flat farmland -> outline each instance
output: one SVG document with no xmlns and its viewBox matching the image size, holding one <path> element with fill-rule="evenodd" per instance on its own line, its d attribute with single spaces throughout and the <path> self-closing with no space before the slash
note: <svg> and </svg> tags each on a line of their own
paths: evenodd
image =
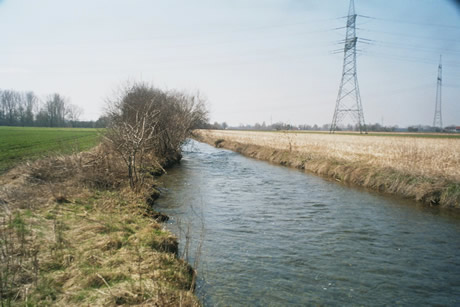
<svg viewBox="0 0 460 307">
<path fill-rule="evenodd" d="M 96 129 L 78 128 L 47 128 L 25 127 L 6 127 L 2 126 L 0 129 L 0 173 L 23 161 L 31 160 L 55 154 L 68 154 L 75 152 L 83 151 L 91 148 L 98 144 L 100 139 L 100 135 Z"/>
</svg>

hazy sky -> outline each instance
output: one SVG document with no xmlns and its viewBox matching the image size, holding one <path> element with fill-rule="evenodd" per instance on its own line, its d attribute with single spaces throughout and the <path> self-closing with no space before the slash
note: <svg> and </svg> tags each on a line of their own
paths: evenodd
<svg viewBox="0 0 460 307">
<path fill-rule="evenodd" d="M 179 89 L 191 92 L 200 91 L 209 101 L 212 121 L 226 121 L 230 124 L 282 121 L 293 124 L 322 124 L 331 122 L 342 71 L 343 53 L 333 54 L 334 50 L 343 49 L 339 42 L 344 39 L 345 17 L 349 0 L 168 0 L 163 1 L 141 0 L 85 0 L 73 1 L 51 0 L 0 0 L 0 89 L 32 90 L 41 95 L 59 92 L 84 109 L 83 119 L 96 119 L 102 113 L 106 98 L 125 80 L 147 81 L 163 89 Z M 359 44 L 358 75 L 366 123 L 382 122 L 393 125 L 431 124 L 434 116 L 437 70 L 439 55 L 443 55 L 444 72 L 443 105 L 443 124 L 460 124 L 460 9 L 452 0 L 355 0 L 357 13 L 373 18 L 358 17 L 358 36 L 372 40 L 371 44 Z"/>
</svg>

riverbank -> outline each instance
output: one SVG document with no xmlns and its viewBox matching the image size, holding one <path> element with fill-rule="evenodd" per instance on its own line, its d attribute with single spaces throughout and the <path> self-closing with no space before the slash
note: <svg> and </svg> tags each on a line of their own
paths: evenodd
<svg viewBox="0 0 460 307">
<path fill-rule="evenodd" d="M 422 202 L 426 205 L 460 209 L 460 177 L 458 173 L 460 141 L 456 139 L 424 139 L 370 136 L 355 136 L 282 132 L 263 132 L 198 130 L 194 132 L 196 139 L 214 146 L 229 149 L 250 157 L 300 169 L 341 182 L 368 188 L 382 192 L 396 195 Z"/>
<path fill-rule="evenodd" d="M 57 156 L 17 166 L 0 177 L 0 270 L 0 301 L 2 305 L 52 306 L 57 305 L 119 305 L 140 304 L 164 306 L 198 306 L 199 302 L 194 295 L 195 273 L 191 266 L 177 257 L 178 243 L 177 239 L 160 224 L 167 217 L 152 210 L 152 204 L 158 195 L 152 192 L 155 183 L 152 177 L 145 178 L 145 188 L 135 191 L 129 187 L 124 168 L 116 164 L 123 163 L 101 145 L 91 151 L 65 156 Z"/>
</svg>

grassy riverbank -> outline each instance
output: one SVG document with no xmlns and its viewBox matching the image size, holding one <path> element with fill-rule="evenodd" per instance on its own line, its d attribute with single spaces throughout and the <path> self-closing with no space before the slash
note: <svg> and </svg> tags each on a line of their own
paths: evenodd
<svg viewBox="0 0 460 307">
<path fill-rule="evenodd" d="M 56 156 L 19 165 L 0 176 L 0 304 L 23 306 L 83 305 L 100 306 L 139 304 L 166 306 L 192 306 L 200 305 L 193 294 L 195 272 L 187 263 L 177 257 L 178 241 L 156 220 L 164 220 L 164 216 L 153 211 L 150 204 L 158 195 L 152 193 L 153 178 L 146 178 L 147 188 L 135 191 L 130 188 L 120 159 L 101 145 L 88 152 Z"/>
<path fill-rule="evenodd" d="M 160 225 L 167 217 L 153 210 L 152 206 L 159 193 L 155 188 L 155 177 L 164 173 L 166 167 L 178 162 L 181 157 L 181 147 L 196 126 L 206 120 L 207 111 L 201 98 L 174 91 L 166 92 L 144 83 L 128 84 L 117 92 L 108 104 L 106 114 L 108 125 L 101 137 L 92 129 L 1 128 L 0 135 L 2 142 L 0 171 L 22 161 L 19 165 L 0 176 L 0 306 L 19 305 L 31 306 L 70 305 L 106 306 L 115 305 L 194 306 L 199 304 L 193 294 L 196 272 L 185 262 L 178 258 L 178 240 Z M 89 151 L 80 151 L 96 146 Z"/>
<path fill-rule="evenodd" d="M 216 146 L 226 148 L 243 154 L 247 156 L 283 165 L 301 169 L 342 182 L 354 184 L 386 193 L 390 193 L 417 200 L 433 206 L 453 208 L 460 208 L 460 139 L 434 138 L 425 138 L 389 136 L 343 135 L 284 132 L 273 132 L 198 130 L 196 134 L 197 139 Z"/>
</svg>

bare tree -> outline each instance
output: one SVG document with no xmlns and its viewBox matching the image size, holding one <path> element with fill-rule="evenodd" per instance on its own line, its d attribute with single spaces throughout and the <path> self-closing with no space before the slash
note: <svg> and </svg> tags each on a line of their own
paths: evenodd
<svg viewBox="0 0 460 307">
<path fill-rule="evenodd" d="M 34 92 L 30 91 L 26 92 L 24 101 L 25 115 L 24 120 L 26 125 L 31 127 L 34 123 L 34 113 L 38 106 L 38 99 Z"/>
<path fill-rule="evenodd" d="M 31 91 L 27 92 L 20 92 L 12 90 L 0 90 L 0 125 L 10 125 L 32 126 L 34 125 L 41 126 L 60 127 L 69 125 L 74 126 L 83 112 L 80 107 L 70 104 L 64 97 L 57 93 L 47 97 L 46 101 L 40 106 L 40 101 L 36 95 Z"/>
<path fill-rule="evenodd" d="M 83 109 L 76 105 L 70 104 L 66 107 L 66 119 L 70 122 L 71 126 L 75 126 L 75 124 L 79 119 L 83 112 Z"/>
<path fill-rule="evenodd" d="M 64 97 L 56 93 L 49 96 L 48 97 L 43 105 L 37 115 L 37 124 L 41 126 L 57 127 L 61 127 L 66 126 L 66 122 L 69 112 L 68 103 Z"/>
<path fill-rule="evenodd" d="M 157 124 L 157 119 L 160 112 L 156 110 L 147 96 L 142 95 L 136 87 L 125 89 L 125 93 L 121 100 L 116 100 L 112 102 L 108 114 L 110 122 L 105 138 L 112 146 L 115 151 L 121 156 L 127 167 L 129 183 L 132 189 L 138 188 L 143 181 L 145 173 L 143 169 L 146 156 L 152 149 L 152 141 L 155 136 L 155 131 Z"/>
<path fill-rule="evenodd" d="M 18 111 L 17 109 L 21 100 L 20 94 L 19 93 L 12 90 L 6 90 L 2 92 L 1 99 L 1 103 L 4 114 L 4 120 L 7 125 L 16 125 L 18 122 Z"/>
<path fill-rule="evenodd" d="M 191 134 L 193 128 L 206 119 L 207 113 L 204 104 L 204 100 L 196 96 L 191 96 L 176 92 L 165 92 L 148 85 L 141 83 L 127 86 L 113 99 L 109 103 L 109 108 L 107 116 L 109 120 L 109 125 L 105 137 L 124 160 L 127 167 L 131 187 L 135 188 L 139 182 L 143 182 L 147 164 L 154 164 L 158 167 L 180 159 L 180 152 L 181 146 Z"/>
</svg>

